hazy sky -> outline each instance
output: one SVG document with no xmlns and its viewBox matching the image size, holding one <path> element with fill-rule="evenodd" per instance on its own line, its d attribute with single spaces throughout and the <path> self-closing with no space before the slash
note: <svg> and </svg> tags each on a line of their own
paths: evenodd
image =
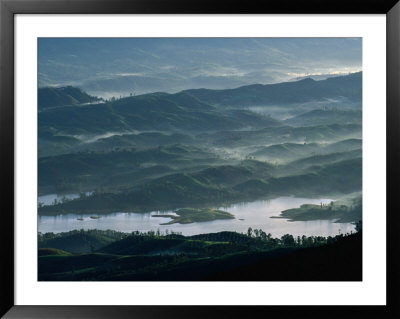
<svg viewBox="0 0 400 319">
<path fill-rule="evenodd" d="M 356 38 L 40 38 L 38 54 L 39 72 L 39 86 L 57 86 L 72 85 L 80 87 L 90 93 L 106 97 L 113 95 L 126 95 L 132 92 L 137 94 L 156 91 L 173 92 L 191 88 L 207 88 L 222 89 L 257 83 L 265 84 L 286 81 L 309 75 L 323 75 L 315 78 L 324 78 L 326 74 L 346 73 L 360 71 L 362 67 L 362 38 Z"/>
</svg>

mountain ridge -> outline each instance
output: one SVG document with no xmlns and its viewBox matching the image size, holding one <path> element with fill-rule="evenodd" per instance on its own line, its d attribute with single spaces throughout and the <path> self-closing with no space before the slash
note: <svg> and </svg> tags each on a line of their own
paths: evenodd
<svg viewBox="0 0 400 319">
<path fill-rule="evenodd" d="M 38 109 L 41 110 L 48 108 L 63 106 L 72 105 L 77 105 L 86 103 L 90 103 L 102 101 L 102 99 L 95 96 L 91 96 L 79 88 L 71 86 L 62 86 L 60 87 L 44 87 L 38 89 Z"/>
<path fill-rule="evenodd" d="M 344 76 L 334 77 L 318 81 L 308 78 L 297 81 L 284 82 L 273 84 L 256 84 L 243 86 L 233 89 L 218 90 L 204 89 L 195 89 L 182 91 L 198 97 L 202 101 L 214 104 L 237 106 L 239 105 L 246 106 L 265 104 L 275 104 L 304 102 L 341 96 L 353 101 L 360 101 L 362 96 L 362 71 Z"/>
</svg>

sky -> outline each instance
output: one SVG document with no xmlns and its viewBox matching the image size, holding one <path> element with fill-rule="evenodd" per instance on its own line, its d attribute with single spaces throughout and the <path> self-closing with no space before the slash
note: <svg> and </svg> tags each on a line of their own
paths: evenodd
<svg viewBox="0 0 400 319">
<path fill-rule="evenodd" d="M 63 86 L 70 85 L 79 87 L 91 94 L 106 98 L 161 91 L 172 93 L 187 89 L 197 88 L 224 89 L 259 83 L 266 84 L 295 80 L 299 78 L 311 76 L 316 80 L 339 74 L 362 71 L 362 38 L 356 38 L 39 38 L 38 43 L 38 87 L 51 86 Z"/>
</svg>

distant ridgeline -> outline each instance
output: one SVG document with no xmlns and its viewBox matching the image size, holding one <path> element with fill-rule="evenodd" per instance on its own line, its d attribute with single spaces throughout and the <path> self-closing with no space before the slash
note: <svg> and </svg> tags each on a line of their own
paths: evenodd
<svg viewBox="0 0 400 319">
<path fill-rule="evenodd" d="M 362 71 L 344 76 L 333 77 L 325 80 L 317 81 L 310 78 L 303 79 L 298 81 L 264 85 L 258 84 L 244 86 L 233 89 L 211 90 L 213 89 L 193 89 L 187 90 L 174 94 L 164 94 L 172 96 L 186 94 L 191 96 L 203 102 L 213 105 L 248 106 L 264 104 L 271 104 L 294 103 L 305 102 L 331 98 L 340 96 L 352 101 L 360 101 L 362 97 Z M 60 106 L 73 105 L 100 101 L 101 99 L 97 97 L 89 95 L 78 88 L 70 86 L 64 87 L 49 87 L 39 88 L 38 93 L 38 103 L 39 109 Z M 154 94 L 143 94 L 151 99 Z"/>
<path fill-rule="evenodd" d="M 101 100 L 99 97 L 91 96 L 81 90 L 81 89 L 70 86 L 65 87 L 47 87 L 38 89 L 38 108 L 39 110 L 52 107 L 61 106 L 74 105 L 88 103 L 96 102 Z"/>
<path fill-rule="evenodd" d="M 204 102 L 212 104 L 229 105 L 245 105 L 249 106 L 254 105 L 268 104 L 299 103 L 324 99 L 342 97 L 346 98 L 354 102 L 361 101 L 362 95 L 362 72 L 358 72 L 347 75 L 329 78 L 325 80 L 318 81 L 308 78 L 293 82 L 287 82 L 267 85 L 257 84 L 245 86 L 233 89 L 218 90 L 204 89 L 195 89 L 183 91 L 188 93 Z"/>
</svg>

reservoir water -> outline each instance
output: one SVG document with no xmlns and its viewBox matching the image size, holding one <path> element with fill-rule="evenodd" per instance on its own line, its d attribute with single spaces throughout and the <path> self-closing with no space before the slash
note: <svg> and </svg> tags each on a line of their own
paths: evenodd
<svg viewBox="0 0 400 319">
<path fill-rule="evenodd" d="M 279 216 L 280 212 L 287 209 L 299 207 L 303 204 L 311 204 L 330 203 L 332 199 L 318 199 L 287 197 L 281 197 L 271 200 L 261 200 L 236 204 L 226 207 L 215 207 L 227 211 L 234 215 L 236 219 L 226 220 L 217 220 L 208 222 L 185 224 L 159 225 L 172 220 L 168 218 L 151 216 L 170 213 L 173 211 L 144 213 L 123 213 L 117 212 L 104 215 L 99 215 L 99 219 L 91 219 L 91 215 L 71 214 L 52 216 L 38 216 L 38 231 L 43 233 L 50 232 L 58 233 L 78 229 L 99 229 L 103 230 L 110 229 L 123 232 L 139 231 L 143 232 L 154 230 L 179 232 L 185 235 L 191 235 L 224 231 L 234 231 L 246 233 L 249 227 L 256 229 L 261 229 L 267 233 L 271 233 L 273 237 L 280 237 L 285 234 L 291 234 L 295 236 L 334 236 L 340 233 L 349 233 L 356 230 L 352 223 L 336 223 L 330 220 L 300 221 L 291 222 L 285 219 L 270 218 L 274 216 Z"/>
</svg>

